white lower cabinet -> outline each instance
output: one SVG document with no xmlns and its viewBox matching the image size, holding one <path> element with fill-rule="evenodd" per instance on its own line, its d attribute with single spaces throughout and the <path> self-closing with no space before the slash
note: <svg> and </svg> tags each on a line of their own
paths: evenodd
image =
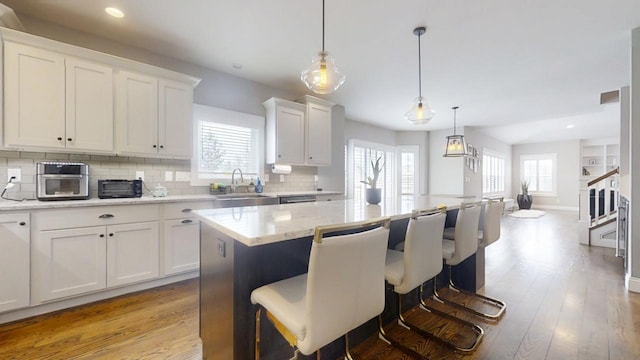
<svg viewBox="0 0 640 360">
<path fill-rule="evenodd" d="M 199 248 L 200 244 L 199 240 L 199 221 L 192 219 L 179 219 L 175 220 L 166 220 L 164 223 L 164 271 L 165 275 L 169 275 L 191 270 L 195 270 L 199 268 Z"/>
<path fill-rule="evenodd" d="M 35 234 L 32 258 L 33 265 L 32 302 L 37 303 L 106 288 L 106 242 L 104 226 L 45 231 L 39 232 Z"/>
<path fill-rule="evenodd" d="M 155 278 L 159 276 L 159 241 L 158 222 L 149 222 L 145 223 L 138 223 L 107 226 L 107 286 L 117 286 L 150 279 Z"/>
<path fill-rule="evenodd" d="M 28 306 L 30 301 L 30 233 L 29 214 L 18 213 L 20 214 L 12 214 L 0 215 L 0 312 L 16 309 Z"/>
<path fill-rule="evenodd" d="M 34 305 L 53 300 L 93 292 L 112 287 L 158 278 L 160 273 L 160 265 L 159 205 L 137 205 L 135 206 L 109 206 L 36 212 L 32 214 L 33 234 L 31 253 L 32 272 L 31 293 L 31 304 Z"/>
</svg>

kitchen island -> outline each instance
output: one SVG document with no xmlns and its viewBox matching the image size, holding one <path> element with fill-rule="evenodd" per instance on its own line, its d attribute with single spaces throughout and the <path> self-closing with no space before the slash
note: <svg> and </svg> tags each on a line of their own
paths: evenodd
<svg viewBox="0 0 640 360">
<path fill-rule="evenodd" d="M 259 286 L 306 272 L 315 226 L 341 224 L 387 216 L 392 218 L 389 246 L 393 246 L 404 239 L 407 224 L 412 210 L 446 206 L 448 210 L 457 210 L 464 198 L 442 196 L 418 196 L 374 205 L 352 200 L 202 210 L 195 211 L 201 222 L 200 333 L 203 343 L 203 359 L 250 359 L 254 357 L 255 309 L 250 302 L 250 292 Z M 262 359 L 276 359 L 289 358 L 291 349 L 273 328 L 263 324 L 261 344 Z M 475 288 L 475 258 L 471 257 L 456 270 L 464 288 Z M 341 339 L 323 348 L 323 356 L 335 359 L 343 350 Z M 373 333 L 375 327 L 365 326 L 361 334 Z M 468 202 L 474 199 L 465 198 Z"/>
</svg>

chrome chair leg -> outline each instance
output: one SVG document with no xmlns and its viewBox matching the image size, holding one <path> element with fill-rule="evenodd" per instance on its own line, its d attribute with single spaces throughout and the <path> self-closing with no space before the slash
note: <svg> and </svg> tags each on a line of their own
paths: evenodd
<svg viewBox="0 0 640 360">
<path fill-rule="evenodd" d="M 394 347 L 400 350 L 411 357 L 415 359 L 428 359 L 427 357 L 406 346 L 395 340 L 387 336 L 383 327 L 382 319 L 382 315 L 379 315 L 378 318 L 379 338 Z"/>
<path fill-rule="evenodd" d="M 448 340 L 426 331 L 419 327 L 412 324 L 405 319 L 403 315 L 401 301 L 401 295 L 398 293 L 398 306 L 399 320 L 401 324 L 413 331 L 417 332 L 424 337 L 427 337 L 461 352 L 472 352 L 476 349 L 484 335 L 483 329 L 477 325 L 455 317 L 446 313 L 431 308 L 427 306 L 422 299 L 422 286 L 420 287 L 421 305 L 421 309 L 446 319 L 449 321 L 458 323 L 471 329 L 476 335 L 472 344 L 468 347 L 462 347 Z"/>
<path fill-rule="evenodd" d="M 456 292 L 475 297 L 479 299 L 484 303 L 489 305 L 497 309 L 497 314 L 491 314 L 485 313 L 442 297 L 438 292 L 437 285 L 437 281 L 434 280 L 434 295 L 438 300 L 461 309 L 468 311 L 492 321 L 498 321 L 503 315 L 506 309 L 506 303 L 500 300 L 472 292 L 462 289 L 455 285 L 452 279 L 452 266 L 449 265 L 449 278 L 448 287 Z"/>
</svg>

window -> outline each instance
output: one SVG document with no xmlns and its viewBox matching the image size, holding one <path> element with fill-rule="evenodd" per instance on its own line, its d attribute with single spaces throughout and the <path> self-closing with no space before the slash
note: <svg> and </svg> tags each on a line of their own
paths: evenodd
<svg viewBox="0 0 640 360">
<path fill-rule="evenodd" d="M 347 169 L 347 194 L 358 203 L 365 203 L 365 189 L 369 187 L 363 183 L 371 174 L 372 170 L 371 161 L 375 162 L 377 158 L 381 157 L 381 161 L 384 165 L 377 182 L 377 187 L 382 189 L 382 200 L 387 201 L 396 201 L 399 195 L 403 197 L 413 197 L 419 192 L 418 161 L 418 146 L 411 146 L 395 147 L 356 140 L 350 140 L 347 161 L 345 162 Z"/>
<path fill-rule="evenodd" d="M 194 104 L 194 157 L 191 163 L 192 176 L 191 185 L 207 185 L 215 180 L 229 182 L 234 169 L 240 168 L 245 178 L 256 178 L 263 173 L 264 153 L 263 141 L 264 135 L 264 121 L 262 117 L 225 110 L 202 105 Z"/>
<path fill-rule="evenodd" d="M 418 173 L 417 172 L 419 168 L 418 154 L 419 148 L 418 146 L 403 146 L 398 147 L 399 159 L 399 173 L 400 195 L 403 199 L 408 198 L 412 198 L 419 193 Z"/>
<path fill-rule="evenodd" d="M 505 188 L 505 160 L 504 155 L 492 152 L 486 149 L 483 149 L 482 163 L 483 189 L 483 196 L 504 194 Z"/>
<path fill-rule="evenodd" d="M 529 185 L 528 190 L 530 194 L 554 196 L 556 195 L 556 158 L 557 158 L 556 154 L 541 154 L 537 155 L 522 155 L 520 160 L 521 172 L 521 182 L 528 182 Z"/>
</svg>

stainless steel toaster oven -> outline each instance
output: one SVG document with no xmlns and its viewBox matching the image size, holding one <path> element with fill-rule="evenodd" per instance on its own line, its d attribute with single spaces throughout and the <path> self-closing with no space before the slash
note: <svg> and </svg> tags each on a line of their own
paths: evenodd
<svg viewBox="0 0 640 360">
<path fill-rule="evenodd" d="M 89 187 L 88 182 L 89 176 L 88 165 L 83 163 L 59 162 L 40 162 L 36 164 L 36 196 L 38 200 L 62 200 L 89 199 Z"/>
</svg>

